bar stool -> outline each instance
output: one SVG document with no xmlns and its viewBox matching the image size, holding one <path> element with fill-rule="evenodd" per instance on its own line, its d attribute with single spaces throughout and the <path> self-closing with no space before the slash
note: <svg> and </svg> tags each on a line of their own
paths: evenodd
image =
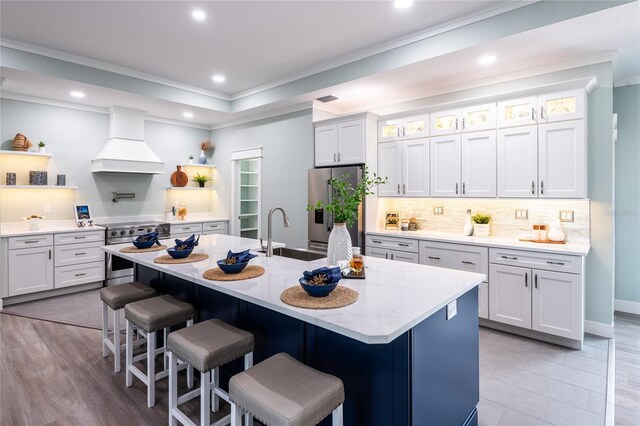
<svg viewBox="0 0 640 426">
<path fill-rule="evenodd" d="M 147 386 L 147 399 L 148 407 L 153 407 L 155 403 L 155 382 L 167 376 L 168 374 L 166 352 L 167 335 L 171 326 L 184 323 L 189 327 L 193 325 L 194 309 L 190 304 L 179 301 L 168 295 L 164 295 L 127 304 L 125 308 L 126 330 L 126 386 L 131 387 L 133 374 L 137 377 Z M 133 329 L 134 325 L 144 330 L 147 336 L 147 348 L 146 353 L 133 357 Z M 164 370 L 156 374 L 155 369 L 155 359 L 158 354 L 163 354 Z M 165 346 L 160 348 L 156 348 L 156 332 L 163 329 Z M 145 374 L 133 364 L 147 357 L 147 373 Z M 188 368 L 188 386 L 193 387 L 193 368 L 185 363 L 181 367 Z"/>
<path fill-rule="evenodd" d="M 245 370 L 252 366 L 253 360 L 254 336 L 250 333 L 232 326 L 218 319 L 211 319 L 169 334 L 167 346 L 169 357 L 169 425 L 174 426 L 179 422 L 185 425 L 196 426 L 177 406 L 200 395 L 200 426 L 210 426 L 210 412 L 217 412 L 219 408 L 219 397 L 230 403 L 229 394 L 219 387 L 219 367 L 231 361 L 244 356 L 244 366 Z M 179 396 L 177 392 L 177 374 L 176 363 L 177 359 L 187 362 L 200 372 L 200 388 Z M 214 423 L 214 425 L 228 425 L 231 417 L 228 415 Z"/>
<path fill-rule="evenodd" d="M 229 394 L 231 401 L 231 426 L 240 426 L 243 412 L 248 413 L 268 426 L 300 426 L 315 425 L 332 413 L 332 426 L 343 426 L 343 417 L 344 387 L 341 380 L 333 376 L 318 371 L 296 360 L 285 353 L 279 353 L 232 377 L 229 383 Z"/>
<path fill-rule="evenodd" d="M 119 372 L 121 368 L 121 350 L 122 346 L 120 340 L 120 315 L 119 311 L 124 308 L 126 304 L 137 301 L 153 297 L 157 294 L 154 289 L 140 282 L 134 282 L 123 284 L 105 287 L 100 290 L 100 297 L 102 301 L 102 331 L 103 357 L 108 356 L 108 350 L 114 354 L 114 371 Z M 110 332 L 108 328 L 108 308 L 112 309 L 113 317 L 113 331 Z M 113 341 L 109 340 L 109 336 L 113 336 Z"/>
</svg>

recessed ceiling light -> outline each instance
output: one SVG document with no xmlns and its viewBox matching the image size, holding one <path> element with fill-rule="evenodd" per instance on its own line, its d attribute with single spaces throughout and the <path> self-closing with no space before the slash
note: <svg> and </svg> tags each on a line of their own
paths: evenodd
<svg viewBox="0 0 640 426">
<path fill-rule="evenodd" d="M 70 92 L 70 94 L 72 97 L 79 98 L 84 98 L 85 96 L 86 95 L 82 92 L 78 91 L 74 91 Z"/>
<path fill-rule="evenodd" d="M 487 65 L 491 64 L 495 62 L 497 58 L 493 55 L 486 55 L 479 58 L 478 63 L 482 65 Z"/>
<path fill-rule="evenodd" d="M 184 112 L 183 115 L 184 118 L 186 118 L 190 119 L 194 117 L 194 114 L 190 112 Z"/>
<path fill-rule="evenodd" d="M 226 80 L 224 76 L 220 74 L 217 74 L 212 76 L 212 80 L 217 83 L 222 83 Z"/>
<path fill-rule="evenodd" d="M 413 4 L 413 0 L 395 0 L 394 3 L 395 8 L 399 9 L 403 9 L 411 7 Z"/>
<path fill-rule="evenodd" d="M 201 22 L 205 20 L 207 16 L 206 15 L 203 11 L 199 10 L 194 10 L 191 15 L 194 20 Z"/>
</svg>

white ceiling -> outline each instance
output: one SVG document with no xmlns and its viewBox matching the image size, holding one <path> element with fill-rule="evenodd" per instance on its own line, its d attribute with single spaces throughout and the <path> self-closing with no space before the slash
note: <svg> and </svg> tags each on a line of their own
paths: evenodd
<svg viewBox="0 0 640 426">
<path fill-rule="evenodd" d="M 116 66 L 189 85 L 233 95 L 259 85 L 274 85 L 328 68 L 371 52 L 388 48 L 400 37 L 444 23 L 451 24 L 473 13 L 496 13 L 496 7 L 511 6 L 505 2 L 419 2 L 411 9 L 397 12 L 390 2 L 353 1 L 349 2 L 177 2 L 15 2 L 3 0 L 0 4 L 2 37 L 109 63 L 103 67 Z M 631 3 L 521 33 L 484 44 L 335 86 L 331 86 L 262 106 L 231 114 L 17 70 L 2 68 L 2 76 L 6 78 L 2 91 L 70 102 L 70 90 L 83 90 L 88 97 L 72 102 L 105 108 L 113 105 L 141 109 L 155 116 L 183 121 L 182 112 L 189 111 L 195 115 L 191 122 L 214 125 L 281 111 L 330 93 L 341 98 L 328 106 L 339 114 L 365 110 L 384 113 L 386 105 L 511 78 L 516 75 L 547 72 L 551 68 L 568 68 L 619 52 L 615 62 L 616 79 L 622 82 L 637 80 L 640 75 L 640 29 L 638 4 Z M 205 24 L 194 23 L 188 15 L 194 4 L 207 11 L 209 18 Z M 493 53 L 499 58 L 493 66 L 482 67 L 477 64 L 478 56 Z M 223 72 L 230 80 L 219 87 L 210 80 L 212 72 Z M 224 42 L 211 42 L 222 27 L 226 28 Z M 179 31 L 174 23 L 179 20 L 185 24 Z M 199 41 L 187 43 L 192 38 Z"/>
</svg>

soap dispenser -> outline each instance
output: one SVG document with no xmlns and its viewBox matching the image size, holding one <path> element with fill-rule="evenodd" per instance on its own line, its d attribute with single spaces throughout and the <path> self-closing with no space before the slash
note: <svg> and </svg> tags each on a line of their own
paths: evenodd
<svg viewBox="0 0 640 426">
<path fill-rule="evenodd" d="M 472 224 L 471 215 L 471 211 L 469 208 L 467 211 L 467 216 L 464 227 L 463 231 L 465 236 L 471 236 L 473 233 L 474 229 Z"/>
</svg>

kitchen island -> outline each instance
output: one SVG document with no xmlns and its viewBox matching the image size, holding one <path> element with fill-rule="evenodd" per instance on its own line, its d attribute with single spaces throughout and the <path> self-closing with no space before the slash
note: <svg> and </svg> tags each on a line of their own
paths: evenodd
<svg viewBox="0 0 640 426">
<path fill-rule="evenodd" d="M 479 394 L 477 285 L 485 279 L 484 275 L 366 257 L 366 280 L 342 280 L 340 284 L 359 292 L 359 300 L 347 307 L 329 310 L 311 310 L 292 307 L 279 300 L 282 291 L 296 284 L 302 272 L 324 266 L 324 259 L 308 262 L 275 256 L 270 258 L 261 255 L 250 262 L 265 267 L 265 274 L 255 279 L 229 282 L 210 281 L 201 277 L 205 271 L 215 267 L 215 261 L 226 256 L 227 250 L 259 249 L 258 241 L 223 235 L 202 236 L 194 252 L 207 253 L 210 259 L 196 263 L 172 265 L 154 263 L 153 259 L 165 252 L 127 254 L 118 251 L 128 244 L 103 247 L 106 251 L 136 263 L 138 279 L 157 289 L 194 305 L 198 321 L 216 317 L 252 332 L 255 337 L 254 359 L 256 363 L 278 352 L 285 352 L 313 367 L 341 378 L 345 385 L 346 398 L 344 412 L 346 425 L 418 425 L 437 424 L 460 425 L 477 423 L 477 405 Z M 242 368 L 240 361 L 228 365 L 221 373 L 223 384 Z M 456 315 L 447 309 L 456 300 Z"/>
</svg>

